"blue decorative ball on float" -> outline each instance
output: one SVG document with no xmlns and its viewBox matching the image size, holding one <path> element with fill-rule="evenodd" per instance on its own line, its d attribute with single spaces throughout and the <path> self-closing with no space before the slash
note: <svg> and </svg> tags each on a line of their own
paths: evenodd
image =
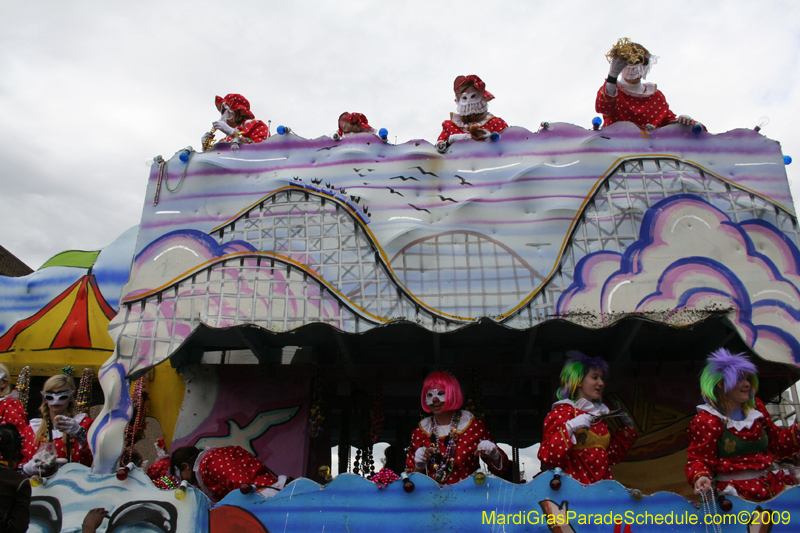
<svg viewBox="0 0 800 533">
<path fill-rule="evenodd" d="M 787 165 L 788 165 L 792 163 L 792 157 L 787 155 L 786 155 L 783 156 L 784 164 Z"/>
<path fill-rule="evenodd" d="M 388 137 L 388 130 L 385 128 L 381 128 L 378 133 L 380 138 L 385 141 Z"/>
<path fill-rule="evenodd" d="M 702 124 L 698 122 L 696 122 L 692 127 L 692 132 L 696 134 L 698 134 L 702 132 L 703 130 Z"/>
<path fill-rule="evenodd" d="M 599 130 L 601 125 L 602 125 L 602 118 L 597 116 L 592 119 L 593 130 Z"/>
<path fill-rule="evenodd" d="M 498 132 L 492 132 L 490 136 L 490 140 L 493 142 L 496 142 L 500 137 L 500 133 Z"/>
<path fill-rule="evenodd" d="M 277 134 L 282 135 L 289 133 L 292 129 L 286 126 L 280 125 L 279 125 L 277 129 Z"/>
</svg>

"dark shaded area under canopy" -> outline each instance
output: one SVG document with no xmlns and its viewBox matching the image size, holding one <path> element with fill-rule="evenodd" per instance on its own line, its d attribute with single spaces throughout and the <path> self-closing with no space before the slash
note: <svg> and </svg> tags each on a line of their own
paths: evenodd
<svg viewBox="0 0 800 533">
<path fill-rule="evenodd" d="M 310 478 L 320 464 L 327 464 L 330 446 L 350 444 L 359 448 L 366 445 L 377 375 L 381 374 L 386 420 L 380 440 L 394 444 L 399 457 L 422 413 L 419 400 L 421 384 L 428 372 L 437 369 L 449 370 L 460 379 L 466 396 L 472 375 L 480 379 L 485 419 L 496 440 L 523 449 L 541 440 L 543 420 L 554 400 L 566 351 L 579 350 L 591 356 L 603 356 L 611 365 L 611 376 L 606 387 L 607 395 L 642 380 L 662 384 L 667 394 L 648 385 L 646 395 L 661 398 L 674 396 L 676 387 L 683 390 L 683 412 L 700 402 L 698 379 L 708 353 L 723 346 L 736 353 L 750 351 L 721 314 L 689 327 L 675 327 L 630 317 L 603 329 L 590 329 L 562 320 L 550 321 L 528 330 L 510 329 L 487 318 L 449 333 L 435 333 L 407 321 L 394 322 L 357 334 L 343 333 L 326 324 L 311 324 L 286 333 L 275 333 L 253 325 L 222 329 L 199 327 L 170 359 L 174 367 L 200 363 L 204 352 L 250 349 L 262 365 L 282 365 L 283 347 L 298 347 L 290 365 L 319 365 L 324 381 L 324 408 L 327 425 L 321 436 L 313 440 L 309 470 Z M 796 368 L 752 357 L 759 367 L 760 387 L 759 395 L 766 403 L 799 379 Z"/>
</svg>

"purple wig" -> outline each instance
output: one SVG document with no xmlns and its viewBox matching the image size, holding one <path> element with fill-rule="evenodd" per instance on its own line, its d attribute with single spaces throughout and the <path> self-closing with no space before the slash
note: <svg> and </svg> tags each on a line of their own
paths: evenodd
<svg viewBox="0 0 800 533">
<path fill-rule="evenodd" d="M 707 360 L 707 367 L 710 372 L 721 375 L 724 386 L 724 390 L 727 394 L 739 381 L 747 376 L 757 374 L 756 366 L 742 353 L 737 354 L 733 354 L 725 348 L 721 348 L 712 353 Z"/>
</svg>

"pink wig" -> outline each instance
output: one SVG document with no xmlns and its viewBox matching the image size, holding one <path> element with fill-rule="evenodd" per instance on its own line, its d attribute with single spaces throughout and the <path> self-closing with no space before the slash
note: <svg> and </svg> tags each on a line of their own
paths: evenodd
<svg viewBox="0 0 800 533">
<path fill-rule="evenodd" d="M 423 384 L 421 396 L 421 406 L 424 411 L 430 413 L 432 409 L 426 403 L 426 393 L 431 389 L 445 390 L 445 397 L 444 410 L 448 411 L 460 409 L 463 404 L 464 400 L 461 388 L 457 379 L 449 373 L 443 372 L 432 372 L 426 378 Z"/>
</svg>

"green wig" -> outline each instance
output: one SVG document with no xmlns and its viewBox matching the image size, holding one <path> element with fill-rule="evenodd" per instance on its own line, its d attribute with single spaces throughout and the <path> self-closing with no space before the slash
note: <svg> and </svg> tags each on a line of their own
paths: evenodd
<svg viewBox="0 0 800 533">
<path fill-rule="evenodd" d="M 576 398 L 576 392 L 581 382 L 590 371 L 595 370 L 602 372 L 604 377 L 608 376 L 609 371 L 607 362 L 599 357 L 591 358 L 580 352 L 576 351 L 571 351 L 567 353 L 568 359 L 563 368 L 560 375 L 561 385 L 555 396 L 560 400 L 569 399 L 574 401 Z"/>
</svg>

